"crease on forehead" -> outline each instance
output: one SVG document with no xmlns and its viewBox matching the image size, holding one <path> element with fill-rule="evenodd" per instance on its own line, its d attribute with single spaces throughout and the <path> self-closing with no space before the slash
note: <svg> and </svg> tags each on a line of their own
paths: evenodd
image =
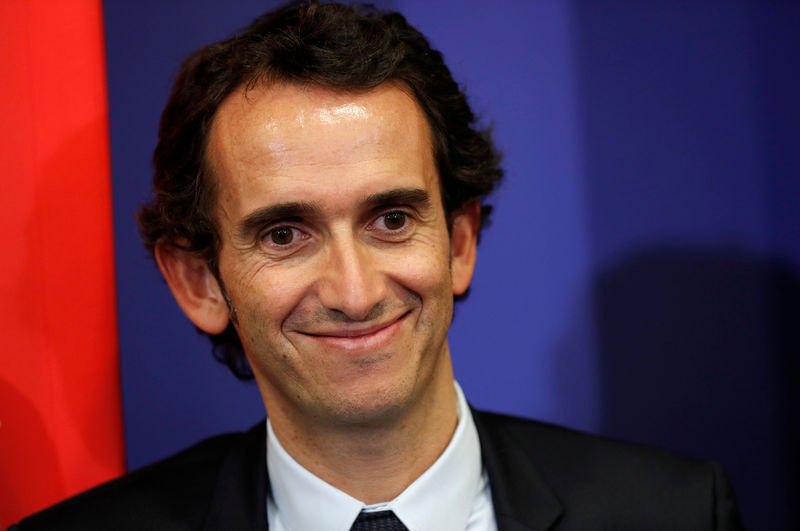
<svg viewBox="0 0 800 531">
<path fill-rule="evenodd" d="M 228 195 L 243 183 L 238 183 L 230 176 L 256 164 L 262 174 L 278 173 L 284 164 L 298 166 L 298 158 L 292 157 L 295 147 L 306 151 L 299 163 L 303 165 L 330 164 L 336 157 L 325 157 L 326 153 L 346 155 L 366 144 L 388 145 L 393 149 L 399 134 L 406 141 L 410 138 L 417 138 L 433 156 L 432 132 L 426 115 L 407 86 L 400 83 L 388 82 L 371 89 L 359 90 L 341 90 L 312 85 L 266 82 L 249 86 L 241 86 L 223 101 L 213 119 L 207 140 L 205 162 L 211 178 L 216 181 L 218 191 Z M 340 138 L 340 125 L 377 117 L 376 126 L 361 131 L 359 137 Z M 304 130 L 313 126 L 316 145 L 330 143 L 331 150 L 318 152 L 303 145 Z M 227 217 L 219 194 L 215 206 L 222 215 Z M 392 94 L 391 105 L 376 98 Z M 391 159 L 399 150 L 387 149 L 385 155 Z M 385 128 L 377 125 L 392 123 L 388 138 Z M 419 119 L 409 119 L 410 107 Z M 311 153 L 321 156 L 320 161 L 307 156 Z M 227 185 L 220 188 L 220 179 L 227 181 Z M 424 128 L 423 134 L 416 134 L 420 127 Z M 225 166 L 218 164 L 222 159 L 226 161 Z"/>
<path fill-rule="evenodd" d="M 219 126 L 219 114 L 229 108 L 228 114 L 242 119 L 255 104 L 273 103 L 288 96 L 292 97 L 303 96 L 309 101 L 308 108 L 301 108 L 290 117 L 285 115 L 284 109 L 278 104 L 274 105 L 277 112 L 268 120 L 261 120 L 260 124 L 263 130 L 277 132 L 279 119 L 288 118 L 285 122 L 301 129 L 309 125 L 321 125 L 342 123 L 348 121 L 364 120 L 372 117 L 365 105 L 354 102 L 354 98 L 369 98 L 392 91 L 396 94 L 403 94 L 417 110 L 427 126 L 427 118 L 418 103 L 411 90 L 403 83 L 389 81 L 368 89 L 346 89 L 330 88 L 312 84 L 298 84 L 286 82 L 265 82 L 252 86 L 241 86 L 228 96 L 219 107 L 212 123 L 212 131 Z M 399 115 L 401 111 L 392 109 L 393 111 L 382 116 L 386 119 Z"/>
<path fill-rule="evenodd" d="M 414 107 L 426 130 L 420 138 L 433 150 L 432 135 L 427 117 L 414 97 L 411 90 L 404 84 L 390 81 L 373 88 L 360 90 L 339 90 L 308 84 L 264 82 L 252 86 L 242 85 L 223 101 L 213 119 L 207 139 L 206 152 L 206 166 L 218 176 L 216 158 L 232 154 L 234 147 L 238 153 L 237 160 L 247 163 L 276 163 L 275 155 L 290 154 L 293 148 L 279 138 L 314 125 L 323 135 L 327 125 L 335 125 L 351 121 L 359 121 L 377 117 L 382 122 L 391 121 L 397 126 L 408 129 L 405 133 L 411 133 L 410 128 L 419 122 L 408 120 L 408 108 L 400 104 L 387 109 L 383 108 L 379 115 L 367 107 L 373 98 L 396 88 L 394 94 L 404 96 Z M 354 150 L 367 143 L 388 143 L 390 139 L 380 139 L 379 129 L 375 126 L 362 137 L 345 144 L 339 141 L 334 153 L 343 153 L 349 150 Z M 288 97 L 294 100 L 305 98 L 308 104 L 299 108 L 295 105 L 282 106 L 279 101 Z M 272 139 L 266 145 L 253 138 L 253 130 L 259 130 Z M 332 146 L 336 146 L 338 138 L 333 126 L 329 132 Z M 259 113 L 250 112 L 256 104 L 263 107 Z M 370 98 L 358 103 L 352 98 Z M 266 156 L 274 160 L 260 160 Z"/>
</svg>

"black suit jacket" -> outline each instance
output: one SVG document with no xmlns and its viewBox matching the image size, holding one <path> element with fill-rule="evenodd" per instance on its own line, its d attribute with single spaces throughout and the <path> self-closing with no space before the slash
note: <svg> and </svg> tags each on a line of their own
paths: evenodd
<svg viewBox="0 0 800 531">
<path fill-rule="evenodd" d="M 482 447 L 483 461 L 489 476 L 496 519 L 499 531 L 676 530 L 743 530 L 729 483 L 718 466 L 631 444 L 617 442 L 542 423 L 501 415 L 473 411 Z M 265 530 L 267 484 L 264 422 L 246 433 L 226 435 L 210 438 L 176 455 L 72 498 L 25 520 L 8 531 L 61 530 L 204 530 Z"/>
</svg>

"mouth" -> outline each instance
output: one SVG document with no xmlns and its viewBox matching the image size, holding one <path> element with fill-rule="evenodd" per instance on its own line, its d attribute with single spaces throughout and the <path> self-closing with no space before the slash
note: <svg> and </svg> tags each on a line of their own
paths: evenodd
<svg viewBox="0 0 800 531">
<path fill-rule="evenodd" d="M 355 323 L 351 325 L 342 324 L 338 326 L 311 332 L 299 332 L 300 334 L 320 343 L 323 346 L 348 351 L 376 350 L 389 343 L 410 312 L 406 312 L 398 317 L 389 321 L 366 325 L 362 323 Z"/>
</svg>

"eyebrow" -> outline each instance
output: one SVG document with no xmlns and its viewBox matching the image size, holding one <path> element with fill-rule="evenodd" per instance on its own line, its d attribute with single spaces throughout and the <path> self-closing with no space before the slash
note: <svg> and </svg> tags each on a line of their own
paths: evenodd
<svg viewBox="0 0 800 531">
<path fill-rule="evenodd" d="M 248 241 L 260 230 L 264 227 L 276 221 L 309 216 L 319 212 L 320 208 L 316 203 L 308 202 L 288 202 L 286 203 L 281 203 L 257 209 L 246 216 L 239 224 L 237 235 L 238 239 L 242 241 Z"/>
<path fill-rule="evenodd" d="M 287 220 L 318 215 L 322 209 L 317 202 L 286 202 L 256 209 L 245 217 L 239 224 L 236 234 L 239 241 L 250 241 L 256 233 L 266 226 L 281 220 Z M 362 209 L 367 208 L 372 209 L 387 205 L 400 204 L 410 205 L 424 211 L 431 207 L 430 195 L 426 190 L 418 188 L 400 188 L 369 195 L 359 205 Z"/>
<path fill-rule="evenodd" d="M 418 188 L 400 188 L 369 195 L 362 203 L 362 207 L 374 207 L 392 204 L 404 204 L 411 205 L 424 210 L 431 207 L 431 201 L 429 193 L 426 190 Z"/>
</svg>

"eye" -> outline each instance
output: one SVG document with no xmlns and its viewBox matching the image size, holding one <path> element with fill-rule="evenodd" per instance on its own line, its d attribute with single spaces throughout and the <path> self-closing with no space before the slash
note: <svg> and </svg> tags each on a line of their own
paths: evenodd
<svg viewBox="0 0 800 531">
<path fill-rule="evenodd" d="M 396 231 L 402 229 L 406 225 L 407 221 L 407 214 L 403 212 L 399 211 L 393 211 L 383 215 L 383 223 L 386 229 L 392 231 Z"/>
<path fill-rule="evenodd" d="M 375 237 L 381 240 L 396 242 L 403 241 L 408 238 L 413 231 L 415 219 L 412 214 L 403 210 L 388 210 L 378 216 L 371 222 L 367 228 Z"/>
<path fill-rule="evenodd" d="M 289 246 L 299 235 L 299 231 L 294 228 L 286 226 L 281 226 L 270 230 L 266 233 L 264 239 L 269 241 L 267 242 L 278 246 Z"/>
</svg>

